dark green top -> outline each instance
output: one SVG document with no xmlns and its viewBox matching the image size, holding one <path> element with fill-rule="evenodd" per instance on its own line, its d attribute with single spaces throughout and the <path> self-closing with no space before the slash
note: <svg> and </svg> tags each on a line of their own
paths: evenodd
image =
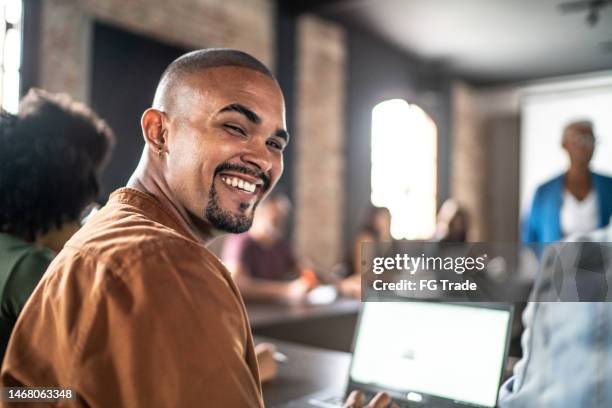
<svg viewBox="0 0 612 408">
<path fill-rule="evenodd" d="M 11 333 L 20 312 L 50 263 L 54 256 L 53 251 L 42 249 L 8 234 L 0 233 L 0 362 L 2 361 Z"/>
</svg>

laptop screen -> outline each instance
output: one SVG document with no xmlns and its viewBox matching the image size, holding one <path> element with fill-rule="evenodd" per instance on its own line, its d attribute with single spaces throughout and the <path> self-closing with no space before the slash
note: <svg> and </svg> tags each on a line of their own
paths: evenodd
<svg viewBox="0 0 612 408">
<path fill-rule="evenodd" d="M 350 375 L 352 381 L 376 386 L 405 393 L 415 392 L 488 407 L 495 407 L 509 328 L 510 310 L 481 307 L 477 305 L 464 305 L 418 301 L 408 302 L 370 302 L 364 304 L 356 340 Z"/>
</svg>

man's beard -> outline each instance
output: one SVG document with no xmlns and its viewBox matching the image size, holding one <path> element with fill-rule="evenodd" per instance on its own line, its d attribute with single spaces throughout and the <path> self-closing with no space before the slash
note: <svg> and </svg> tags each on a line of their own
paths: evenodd
<svg viewBox="0 0 612 408">
<path fill-rule="evenodd" d="M 206 218 L 216 229 L 231 233 L 242 233 L 248 231 L 252 225 L 254 212 L 257 206 L 258 202 L 255 203 L 251 212 L 251 216 L 247 216 L 245 213 L 249 207 L 249 203 L 241 203 L 239 209 L 241 213 L 237 215 L 229 211 L 222 208 L 219 203 L 219 198 L 214 183 L 212 183 L 209 195 L 208 203 L 205 212 Z"/>
</svg>

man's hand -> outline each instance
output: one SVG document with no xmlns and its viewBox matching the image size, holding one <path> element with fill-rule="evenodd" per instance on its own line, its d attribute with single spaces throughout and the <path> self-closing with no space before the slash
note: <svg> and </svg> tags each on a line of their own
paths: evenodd
<svg viewBox="0 0 612 408">
<path fill-rule="evenodd" d="M 362 392 L 356 391 L 352 391 L 344 405 L 344 408 L 399 408 L 397 404 L 393 403 L 388 395 L 384 393 L 379 393 L 366 405 L 364 405 L 364 396 Z"/>
<path fill-rule="evenodd" d="M 255 346 L 255 350 L 259 368 L 260 379 L 262 383 L 269 381 L 276 377 L 278 370 L 278 366 L 276 361 L 274 358 L 274 354 L 276 351 L 276 345 L 269 343 L 261 343 Z"/>
</svg>

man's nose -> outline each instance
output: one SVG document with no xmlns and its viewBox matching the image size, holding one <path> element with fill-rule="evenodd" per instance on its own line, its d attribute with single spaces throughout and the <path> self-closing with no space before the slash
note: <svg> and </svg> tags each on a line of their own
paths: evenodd
<svg viewBox="0 0 612 408">
<path fill-rule="evenodd" d="M 254 165 L 259 169 L 265 173 L 267 173 L 271 170 L 272 166 L 272 160 L 271 155 L 264 143 L 252 141 L 249 145 L 248 149 L 241 157 L 244 162 Z"/>
</svg>

